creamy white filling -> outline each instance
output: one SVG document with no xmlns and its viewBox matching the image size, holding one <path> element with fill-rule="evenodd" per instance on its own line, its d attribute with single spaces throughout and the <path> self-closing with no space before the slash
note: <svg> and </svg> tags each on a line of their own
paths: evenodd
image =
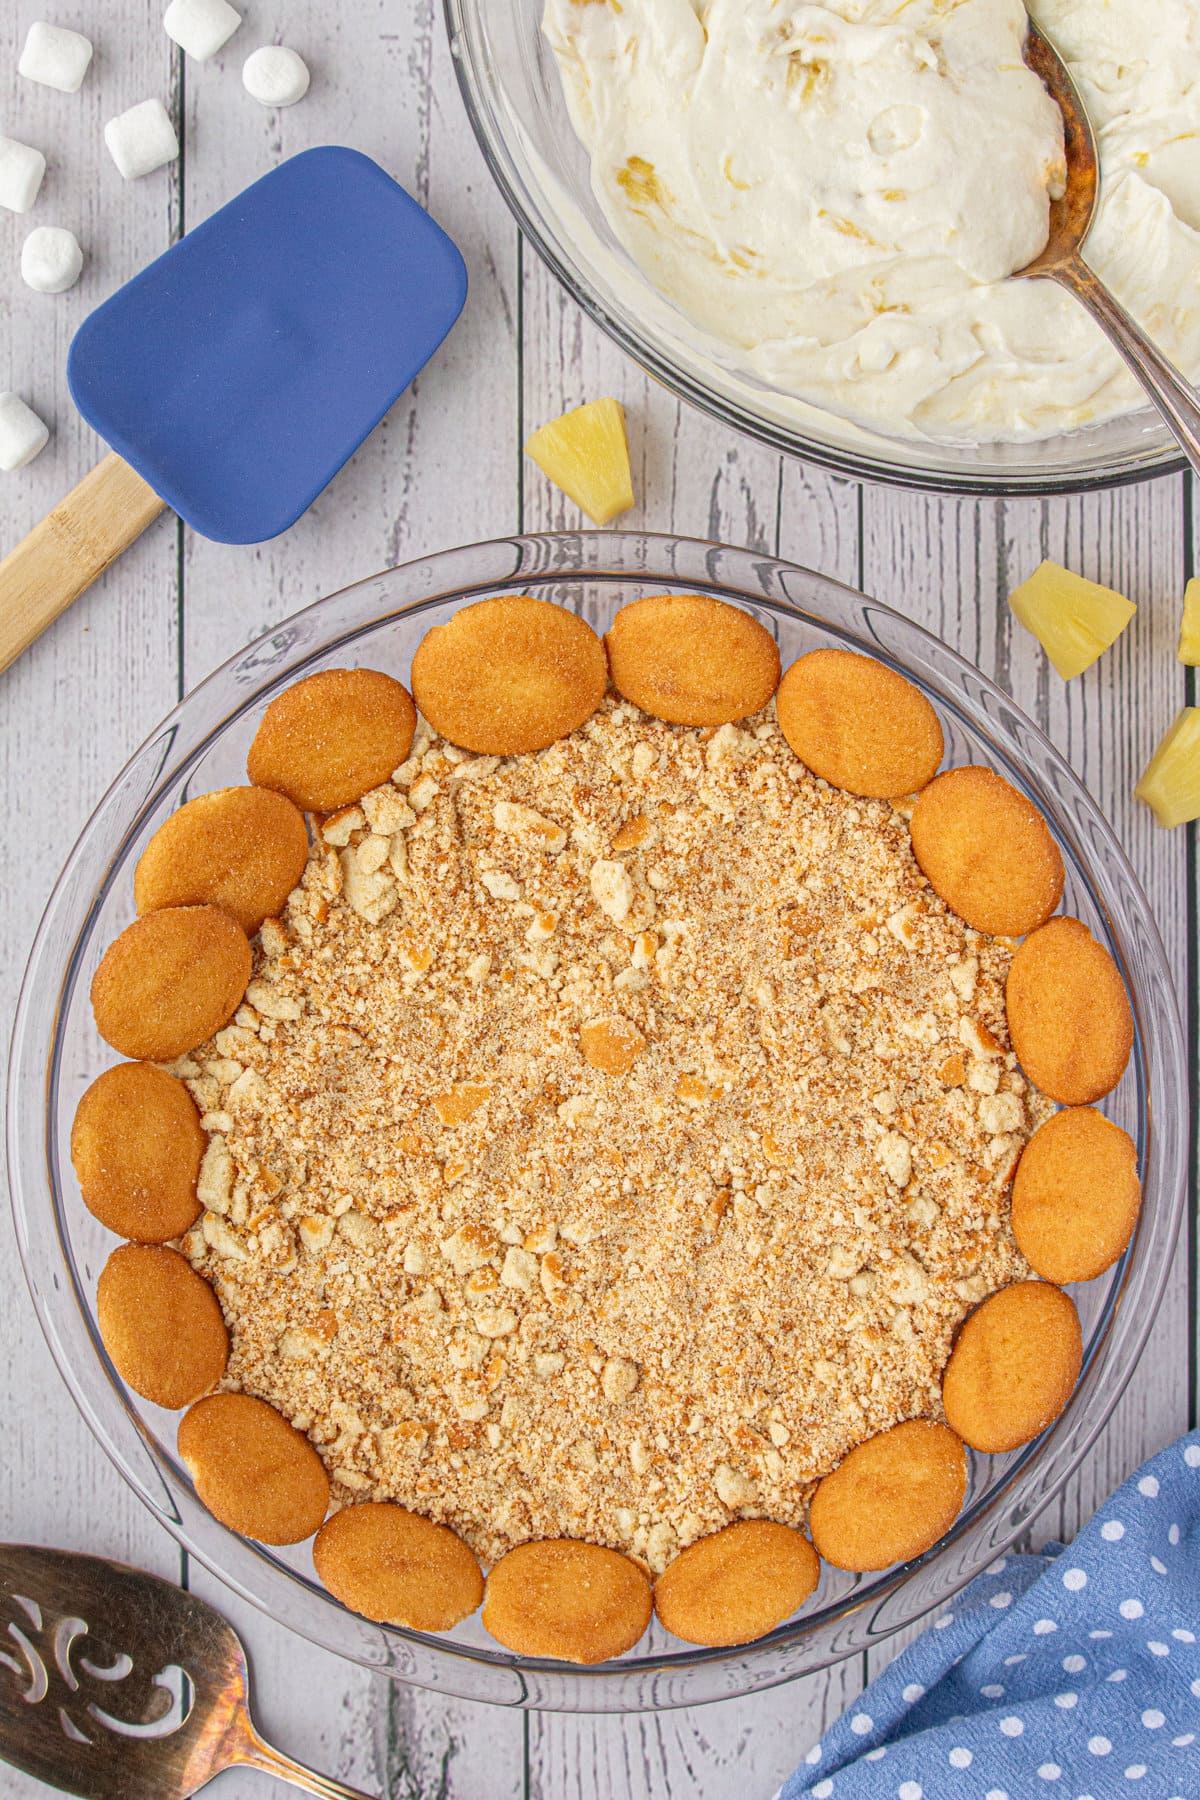
<svg viewBox="0 0 1200 1800">
<path fill-rule="evenodd" d="M 574 125 L 591 158 L 593 190 L 614 232 L 650 281 L 695 325 L 725 362 L 788 394 L 896 436 L 975 442 L 1047 436 L 1130 411 L 1145 402 L 1115 353 L 1076 302 L 1046 281 L 1009 280 L 1046 242 L 1049 198 L 1063 180 L 1061 122 L 1056 108 L 1021 60 L 1026 14 L 1020 0 L 618 0 L 547 0 L 544 28 L 558 60 Z M 1165 350 L 1191 377 L 1200 374 L 1200 0 L 1039 0 L 1037 15 L 1070 64 L 1099 133 L 1104 187 L 1088 258 Z"/>
</svg>

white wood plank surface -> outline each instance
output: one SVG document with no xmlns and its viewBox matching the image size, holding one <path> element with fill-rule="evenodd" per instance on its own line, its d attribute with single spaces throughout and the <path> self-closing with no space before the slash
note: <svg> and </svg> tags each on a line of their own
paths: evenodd
<svg viewBox="0 0 1200 1800">
<path fill-rule="evenodd" d="M 17 35 L 41 11 L 31 4 L 5 9 L 0 38 L 0 129 L 43 148 L 49 167 L 36 213 L 26 219 L 0 212 L 0 386 L 18 391 L 54 428 L 52 443 L 29 470 L 0 480 L 0 540 L 6 550 L 91 466 L 102 448 L 71 407 L 63 374 L 67 342 L 88 310 L 168 243 L 178 201 L 171 172 L 130 194 L 98 143 L 103 118 L 148 93 L 171 94 L 173 62 L 149 3 L 136 5 L 138 32 L 92 28 L 87 1 L 64 0 L 55 13 L 61 23 L 91 30 L 96 40 L 96 84 L 74 98 L 33 87 L 15 75 Z M 177 697 L 175 653 L 179 612 L 174 534 L 160 523 L 127 555 L 119 572 L 100 584 L 0 678 L 0 771 L 5 799 L 6 840 L 15 851 L 14 875 L 0 886 L 0 1010 L 7 1038 L 25 956 L 46 899 L 71 844 L 117 769 Z M 0 1389 L 0 1527 L 8 1538 L 97 1551 L 179 1578 L 179 1551 L 133 1499 L 76 1414 L 47 1354 L 21 1279 L 6 1221 L 0 1313 L 7 1378 Z M 69 224 L 85 247 L 87 262 L 78 288 L 63 297 L 37 295 L 24 287 L 17 273 L 20 244 L 33 221 Z M 2 1792 L 15 1798 L 46 1790 L 5 1770 Z"/>
<path fill-rule="evenodd" d="M 427 205 L 463 248 L 472 280 L 468 309 L 445 349 L 307 516 L 280 540 L 253 550 L 210 545 L 165 519 L 0 681 L 0 753 L 11 864 L 0 890 L 0 1007 L 8 1018 L 43 901 L 75 834 L 124 758 L 173 701 L 249 638 L 317 597 L 399 559 L 506 531 L 574 526 L 579 516 L 520 454 L 521 431 L 597 393 L 615 393 L 628 408 L 638 506 L 622 523 L 727 540 L 787 556 L 872 591 L 934 630 L 999 679 L 1047 730 L 1113 819 L 1153 902 L 1174 965 L 1195 1009 L 1195 833 L 1162 834 L 1129 796 L 1134 779 L 1186 690 L 1173 654 L 1178 599 L 1197 526 L 1183 478 L 1081 500 L 971 503 L 869 489 L 792 462 L 708 421 L 637 371 L 569 301 L 518 235 L 490 182 L 462 112 L 436 0 L 245 0 L 243 29 L 210 65 L 184 64 L 160 29 L 162 0 L 55 0 L 52 17 L 96 39 L 96 65 L 80 96 L 55 95 L 16 78 L 16 49 L 42 0 L 10 0 L 0 15 L 0 129 L 43 146 L 52 166 L 32 219 L 0 214 L 0 383 L 20 391 L 56 428 L 52 446 L 27 472 L 0 479 L 0 551 L 7 548 L 87 469 L 99 446 L 71 409 L 63 372 L 67 341 L 86 311 L 178 235 L 283 157 L 316 142 L 350 142 L 374 156 Z M 7 1536 L 100 1550 L 188 1580 L 232 1616 L 249 1643 L 263 1727 L 294 1754 L 396 1800 L 642 1800 L 648 1796 L 765 1800 L 887 1655 L 736 1703 L 630 1720 L 513 1714 L 396 1688 L 304 1644 L 234 1600 L 200 1569 L 188 1569 L 102 1459 L 49 1363 L 11 1254 L 0 1261 L 8 1379 L 0 1393 L 0 1527 Z M 1195 1417 L 1196 1307 L 1188 1242 L 1175 1262 L 1166 1300 L 1141 1368 L 1092 1458 L 1033 1536 L 1070 1533 L 1118 1479 Z M 1141 607 L 1115 654 L 1065 689 L 1003 605 L 1005 592 L 1045 554 L 1123 587 Z M 122 183 L 99 141 L 103 119 L 148 94 L 160 94 L 181 123 L 182 163 L 133 185 Z M 89 256 L 80 287 L 61 298 L 29 294 L 15 273 L 21 239 L 32 222 L 71 224 Z M 253 46 L 291 42 L 313 67 L 312 94 L 290 112 L 264 113 L 241 91 L 240 64 Z M 266 1777 L 226 1775 L 214 1791 L 232 1800 L 270 1792 Z M 45 1790 L 6 1772 L 0 1792 L 25 1800 Z"/>
<path fill-rule="evenodd" d="M 172 174 L 130 193 L 98 143 L 104 112 L 99 83 L 114 110 L 151 91 L 171 97 L 172 59 L 149 0 L 138 0 L 136 33 L 95 28 L 97 83 L 78 96 L 61 95 L 17 79 L 15 50 L 28 20 L 41 15 L 35 4 L 6 7 L 0 25 L 0 129 L 43 148 L 49 167 L 36 212 L 25 219 L 0 211 L 0 388 L 18 391 L 55 428 L 51 445 L 27 471 L 0 478 L 0 541 L 7 550 L 91 466 L 103 448 L 74 412 L 62 374 L 69 337 L 90 308 L 167 244 L 178 201 Z M 176 698 L 175 648 L 179 610 L 173 533 L 160 524 L 129 552 L 118 574 L 101 583 L 0 678 L 0 769 L 12 870 L 0 886 L 0 1013 L 7 1037 L 25 957 L 43 906 L 72 842 L 119 766 Z M 76 1417 L 49 1359 L 23 1287 L 6 1218 L 1 1313 L 7 1379 L 0 1386 L 0 1519 L 8 1535 L 95 1549 L 178 1575 L 179 1554 L 134 1501 Z M 75 229 L 88 254 L 77 289 L 61 297 L 33 294 L 16 274 L 21 242 L 33 222 L 60 222 Z M 64 0 L 55 13 L 62 24 L 90 28 L 87 0 Z"/>
</svg>

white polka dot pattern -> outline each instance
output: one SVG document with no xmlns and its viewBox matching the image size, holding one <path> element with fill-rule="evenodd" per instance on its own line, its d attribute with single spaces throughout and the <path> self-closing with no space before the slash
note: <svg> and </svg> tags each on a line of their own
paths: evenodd
<svg viewBox="0 0 1200 1800">
<path fill-rule="evenodd" d="M 1195 1700 L 1200 1700 L 1200 1435 L 1199 1431 L 1156 1457 L 1106 1504 L 1065 1553 L 1000 1555 L 816 1744 L 777 1800 L 1029 1800 L 1038 1793 L 1076 1800 L 1111 1800 L 1121 1792 L 1140 1792 L 1148 1800 L 1178 1800 L 1193 1793 L 1197 1738 Z"/>
</svg>

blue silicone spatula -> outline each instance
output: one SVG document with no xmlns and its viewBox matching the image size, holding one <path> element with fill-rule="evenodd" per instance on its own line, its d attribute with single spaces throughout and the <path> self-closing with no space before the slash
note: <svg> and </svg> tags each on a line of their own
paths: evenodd
<svg viewBox="0 0 1200 1800">
<path fill-rule="evenodd" d="M 287 529 L 310 505 L 434 353 L 459 315 L 466 295 L 466 266 L 447 234 L 375 162 L 350 148 L 326 147 L 305 152 L 280 165 L 197 227 L 88 316 L 74 338 L 68 358 L 68 383 L 81 414 L 111 446 L 111 452 L 0 565 L 0 669 L 4 668 L 168 506 L 207 538 L 229 543 L 258 543 Z"/>
</svg>

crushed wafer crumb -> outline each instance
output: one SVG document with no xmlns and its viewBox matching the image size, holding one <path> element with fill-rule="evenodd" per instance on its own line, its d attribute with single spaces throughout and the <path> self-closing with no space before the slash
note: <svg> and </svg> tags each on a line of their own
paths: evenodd
<svg viewBox="0 0 1200 1800">
<path fill-rule="evenodd" d="M 206 1213 L 183 1247 L 216 1288 L 233 1336 L 227 1384 L 267 1399 L 310 1436 L 331 1471 L 336 1500 L 392 1499 L 456 1528 L 487 1563 L 525 1539 L 573 1535 L 624 1549 L 658 1571 L 681 1547 L 743 1515 L 801 1524 L 814 1483 L 863 1438 L 911 1416 L 940 1416 L 940 1378 L 955 1327 L 978 1297 L 1029 1273 L 1009 1231 L 1006 1189 L 1022 1144 L 1048 1109 L 1018 1073 L 1006 1036 L 1003 989 L 1013 944 L 972 933 L 935 897 L 913 860 L 904 810 L 835 791 L 807 774 L 767 713 L 717 732 L 665 725 L 610 697 L 583 728 L 536 756 L 469 760 L 423 731 L 396 778 L 318 829 L 303 882 L 258 941 L 247 1024 L 196 1050 L 189 1082 L 211 1134 L 200 1185 Z"/>
</svg>

